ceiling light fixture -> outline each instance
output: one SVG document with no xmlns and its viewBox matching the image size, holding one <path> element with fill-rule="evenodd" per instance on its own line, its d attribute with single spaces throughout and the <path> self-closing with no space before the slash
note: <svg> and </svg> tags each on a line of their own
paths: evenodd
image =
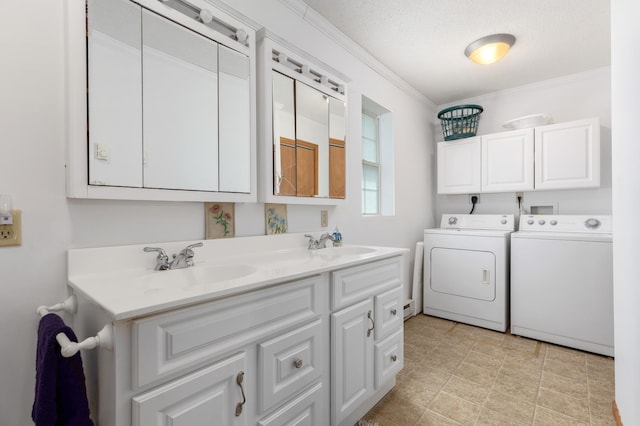
<svg viewBox="0 0 640 426">
<path fill-rule="evenodd" d="M 504 57 L 516 40 L 515 36 L 508 34 L 495 34 L 483 37 L 469 44 L 465 50 L 465 55 L 471 59 L 475 63 L 483 65 L 493 63 L 498 61 L 503 57 Z"/>
</svg>

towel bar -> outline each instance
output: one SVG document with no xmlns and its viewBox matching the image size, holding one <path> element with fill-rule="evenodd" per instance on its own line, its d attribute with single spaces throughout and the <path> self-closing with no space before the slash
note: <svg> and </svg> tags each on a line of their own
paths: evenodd
<svg viewBox="0 0 640 426">
<path fill-rule="evenodd" d="M 77 353 L 80 349 L 91 349 L 99 347 L 109 350 L 113 350 L 113 327 L 111 323 L 107 324 L 94 336 L 77 343 L 70 340 L 65 333 L 57 333 L 56 339 L 61 348 L 61 354 L 65 357 L 71 357 Z M 41 317 L 51 312 L 60 311 L 72 314 L 77 313 L 77 300 L 75 295 L 72 295 L 63 302 L 50 306 L 40 306 L 35 310 Z"/>
</svg>

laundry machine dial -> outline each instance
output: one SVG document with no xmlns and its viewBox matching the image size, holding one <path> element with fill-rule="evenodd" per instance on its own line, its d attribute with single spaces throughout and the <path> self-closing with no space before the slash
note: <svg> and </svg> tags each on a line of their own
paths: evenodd
<svg viewBox="0 0 640 426">
<path fill-rule="evenodd" d="M 601 223 L 598 219 L 592 218 L 585 220 L 585 226 L 590 229 L 596 229 L 600 227 Z"/>
<path fill-rule="evenodd" d="M 534 223 L 534 221 L 530 219 L 526 222 L 530 225 L 533 225 Z"/>
<path fill-rule="evenodd" d="M 457 218 L 455 217 L 450 217 L 448 220 L 448 224 L 451 225 L 455 225 L 457 222 Z"/>
<path fill-rule="evenodd" d="M 537 222 L 541 225 L 544 225 L 546 223 L 545 220 L 540 220 Z"/>
</svg>

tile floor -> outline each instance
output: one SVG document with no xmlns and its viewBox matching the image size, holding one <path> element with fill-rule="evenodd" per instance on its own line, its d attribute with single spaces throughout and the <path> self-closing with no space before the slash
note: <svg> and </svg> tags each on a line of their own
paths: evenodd
<svg viewBox="0 0 640 426">
<path fill-rule="evenodd" d="M 612 402 L 614 398 L 614 359 L 524 338 L 420 314 L 405 322 L 405 367 L 397 377 L 397 386 L 365 416 L 361 424 L 383 426 L 430 425 L 615 425 L 612 413 Z"/>
</svg>

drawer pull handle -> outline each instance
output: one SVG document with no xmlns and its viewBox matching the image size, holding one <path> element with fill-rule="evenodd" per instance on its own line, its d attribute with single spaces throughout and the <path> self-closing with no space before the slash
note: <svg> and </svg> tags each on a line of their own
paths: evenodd
<svg viewBox="0 0 640 426">
<path fill-rule="evenodd" d="M 371 332 L 374 330 L 375 326 L 374 320 L 373 320 L 372 316 L 372 312 L 373 311 L 369 310 L 367 316 L 367 318 L 371 321 L 372 325 L 372 327 L 371 328 L 367 330 L 367 337 L 369 337 L 371 336 Z"/>
<path fill-rule="evenodd" d="M 391 355 L 391 360 L 394 362 L 398 361 L 397 360 L 397 356 L 394 354 L 395 355 Z"/>
<path fill-rule="evenodd" d="M 303 363 L 303 360 L 301 359 L 295 359 L 293 363 L 294 367 L 298 369 L 302 367 Z"/>
<path fill-rule="evenodd" d="M 395 316 L 397 314 L 397 310 L 395 308 L 391 310 L 391 315 Z"/>
<path fill-rule="evenodd" d="M 246 402 L 246 398 L 245 393 L 243 387 L 244 372 L 240 371 L 237 376 L 236 379 L 237 384 L 240 388 L 243 400 L 236 405 L 235 415 L 236 417 L 240 416 L 243 410 L 243 407 Z"/>
</svg>

